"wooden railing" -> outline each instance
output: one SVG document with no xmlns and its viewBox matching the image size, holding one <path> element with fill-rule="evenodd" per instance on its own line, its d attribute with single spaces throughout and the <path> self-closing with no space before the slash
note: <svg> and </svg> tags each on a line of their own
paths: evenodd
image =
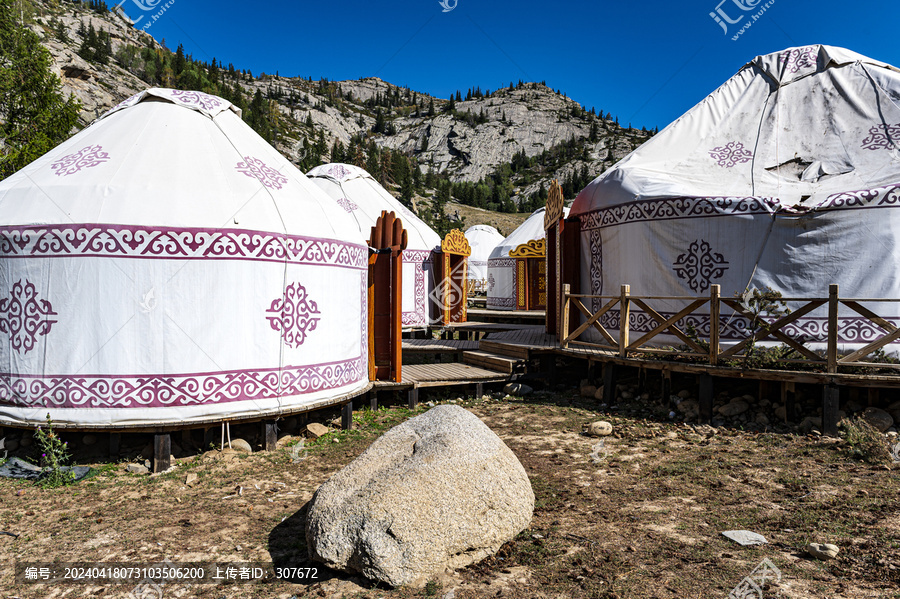
<svg viewBox="0 0 900 599">
<path fill-rule="evenodd" d="M 805 298 L 777 297 L 777 303 L 803 304 L 784 315 L 769 316 L 754 314 L 741 298 L 722 298 L 719 285 L 711 285 L 709 296 L 700 297 L 680 296 L 631 296 L 629 285 L 621 285 L 619 295 L 588 295 L 571 293 L 570 285 L 563 285 L 564 301 L 561 326 L 560 347 L 565 348 L 574 343 L 617 353 L 619 357 L 628 357 L 628 353 L 665 354 L 681 358 L 695 358 L 715 366 L 727 361 L 746 359 L 756 342 L 770 339 L 783 344 L 798 354 L 799 358 L 777 360 L 781 362 L 820 365 L 829 373 L 837 373 L 840 367 L 900 368 L 900 364 L 867 362 L 863 359 L 900 338 L 900 328 L 862 305 L 869 302 L 898 303 L 900 299 L 840 299 L 837 285 L 830 285 L 828 298 Z M 840 335 L 838 313 L 843 306 L 885 332 L 851 353 L 840 357 L 838 349 Z M 805 345 L 811 340 L 791 336 L 783 329 L 825 304 L 829 309 L 824 332 L 826 349 L 817 353 Z M 723 307 L 731 310 L 729 317 L 740 316 L 759 323 L 755 331 L 748 331 L 742 338 L 730 339 L 735 343 L 723 351 L 720 342 L 722 331 L 721 319 Z M 702 338 L 679 328 L 679 321 L 708 305 L 709 333 Z M 630 319 L 632 308 L 643 310 L 655 323 L 651 329 L 632 341 Z M 618 338 L 601 323 L 601 318 L 617 305 L 620 311 Z M 663 334 L 667 334 L 680 340 L 686 349 L 648 346 L 649 342 Z M 651 302 L 687 302 L 682 309 L 667 317 L 652 307 Z M 578 339 L 591 328 L 603 339 L 598 343 Z M 572 309 L 584 316 L 584 322 L 571 331 Z M 589 309 L 583 300 L 599 300 L 602 305 L 597 311 Z M 814 343 L 822 344 L 821 336 Z"/>
</svg>

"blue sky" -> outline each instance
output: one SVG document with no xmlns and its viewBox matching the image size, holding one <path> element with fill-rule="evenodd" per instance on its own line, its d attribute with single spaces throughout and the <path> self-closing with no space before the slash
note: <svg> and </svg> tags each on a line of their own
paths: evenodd
<svg viewBox="0 0 900 599">
<path fill-rule="evenodd" d="M 437 0 L 401 0 L 391 3 L 350 0 L 319 2 L 252 2 L 232 0 L 176 0 L 147 31 L 174 49 L 180 41 L 198 60 L 214 58 L 259 72 L 337 80 L 372 76 L 445 98 L 454 91 L 476 86 L 491 90 L 514 81 L 543 81 L 583 104 L 618 116 L 622 125 L 664 127 L 717 87 L 753 57 L 793 46 L 821 43 L 839 46 L 900 66 L 900 49 L 894 34 L 900 13 L 898 0 L 861 0 L 853 3 L 830 0 L 724 0 L 585 2 L 550 3 L 531 0 L 443 0 L 454 9 L 445 12 Z M 134 19 L 143 14 L 136 3 L 153 4 L 158 0 L 125 0 L 122 8 Z M 709 15 L 719 7 L 719 14 L 737 23 L 727 25 L 728 33 Z M 739 30 L 761 13 L 735 40 Z"/>
</svg>

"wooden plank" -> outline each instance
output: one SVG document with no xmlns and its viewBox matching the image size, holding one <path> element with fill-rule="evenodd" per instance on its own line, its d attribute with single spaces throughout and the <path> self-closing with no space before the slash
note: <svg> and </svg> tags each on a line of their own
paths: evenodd
<svg viewBox="0 0 900 599">
<path fill-rule="evenodd" d="M 412 410 L 416 409 L 418 402 L 418 388 L 414 387 L 408 391 L 408 408 Z"/>
<path fill-rule="evenodd" d="M 110 457 L 118 457 L 120 453 L 121 441 L 121 433 L 116 432 L 112 432 L 109 436 L 109 453 Z M 0 437 L 2 437 L 2 431 L 0 431 Z"/>
<path fill-rule="evenodd" d="M 597 312 L 593 314 L 586 308 L 582 304 L 580 300 L 574 299 L 572 301 L 575 306 L 587 317 L 587 321 L 583 323 L 570 334 L 566 337 L 565 342 L 568 343 L 578 337 L 586 330 L 592 326 L 601 333 L 602 336 L 611 344 L 618 345 L 618 343 L 598 321 L 606 312 L 614 306 L 619 303 L 619 298 L 611 300 L 606 304 Z"/>
<path fill-rule="evenodd" d="M 488 339 L 480 342 L 477 346 L 477 350 L 508 356 L 514 357 L 518 359 L 530 359 L 530 352 L 528 346 L 509 343 L 505 343 Z"/>
<path fill-rule="evenodd" d="M 825 385 L 823 388 L 823 410 L 822 414 L 823 434 L 827 436 L 834 437 L 838 437 L 838 421 L 839 401 L 840 389 L 835 385 Z"/>
<path fill-rule="evenodd" d="M 262 427 L 262 445 L 264 451 L 273 451 L 276 449 L 277 439 L 277 430 L 278 430 L 276 422 L 271 420 L 262 421 L 261 429 Z"/>
<path fill-rule="evenodd" d="M 845 357 L 837 361 L 840 363 L 845 364 L 854 362 L 860 358 L 864 357 L 897 339 L 900 338 L 900 329 L 897 329 L 892 332 L 884 336 L 879 339 L 868 344 L 862 348 Z"/>
<path fill-rule="evenodd" d="M 793 322 L 827 302 L 820 300 L 813 300 L 806 305 L 791 313 L 778 319 L 767 326 L 767 330 L 761 330 L 720 354 L 720 359 L 730 357 L 745 349 L 751 342 L 772 336 L 780 340 L 811 360 L 815 362 L 822 362 L 821 358 L 789 337 L 777 330 Z M 726 304 L 737 312 L 749 318 L 753 317 L 752 313 L 744 309 L 736 300 L 722 299 L 722 303 Z"/>
<path fill-rule="evenodd" d="M 698 392 L 700 419 L 707 423 L 711 421 L 713 412 L 714 389 L 712 376 L 706 374 L 698 377 L 699 381 L 699 394 Z"/>
<path fill-rule="evenodd" d="M 169 433 L 159 433 L 154 435 L 154 441 L 153 472 L 156 473 L 168 470 L 171 466 L 171 437 Z"/>
<path fill-rule="evenodd" d="M 841 303 L 850 308 L 854 311 L 870 320 L 888 333 L 893 332 L 898 328 L 891 323 L 855 301 L 841 300 Z"/>
<path fill-rule="evenodd" d="M 516 365 L 519 363 L 519 360 L 485 352 L 477 351 L 468 351 L 463 353 L 463 362 L 467 364 L 473 364 L 477 365 L 508 374 L 512 374 Z"/>
<path fill-rule="evenodd" d="M 619 353 L 620 357 L 627 357 L 627 350 L 629 343 L 630 321 L 630 311 L 631 307 L 629 298 L 630 290 L 630 285 L 623 284 L 620 288 L 620 303 L 619 340 Z"/>
<path fill-rule="evenodd" d="M 678 327 L 674 326 L 677 322 L 707 302 L 705 299 L 695 301 L 689 304 L 683 309 L 668 319 L 666 319 L 640 299 L 634 297 L 632 301 L 644 310 L 660 323 L 659 325 L 633 343 L 628 346 L 628 349 L 636 349 L 663 331 L 666 330 L 683 341 L 689 346 L 702 353 L 707 353 L 704 349 L 682 332 Z"/>
<path fill-rule="evenodd" d="M 569 284 L 563 284 L 563 298 L 564 298 L 560 329 L 557 334 L 559 339 L 563 340 L 562 346 L 565 347 L 565 340 L 568 336 L 569 332 L 570 314 L 570 305 L 571 301 L 568 296 L 571 290 Z"/>
<path fill-rule="evenodd" d="M 710 322 L 709 361 L 711 365 L 717 365 L 720 345 L 719 331 L 720 321 L 720 284 L 712 284 L 710 287 Z"/>
<path fill-rule="evenodd" d="M 353 405 L 352 401 L 345 403 L 342 409 L 341 416 L 341 424 L 342 430 L 351 430 L 353 425 Z"/>
</svg>

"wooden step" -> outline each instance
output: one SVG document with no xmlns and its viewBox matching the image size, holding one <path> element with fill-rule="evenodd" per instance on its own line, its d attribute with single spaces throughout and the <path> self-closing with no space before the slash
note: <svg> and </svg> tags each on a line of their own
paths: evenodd
<svg viewBox="0 0 900 599">
<path fill-rule="evenodd" d="M 521 346 L 502 343 L 497 341 L 481 340 L 479 344 L 479 351 L 483 351 L 496 354 L 522 359 L 529 359 L 530 357 L 528 348 Z"/>
<path fill-rule="evenodd" d="M 467 351 L 463 353 L 463 362 L 469 364 L 500 372 L 507 374 L 513 374 L 515 366 L 520 362 L 517 359 L 491 353 L 480 351 Z"/>
</svg>

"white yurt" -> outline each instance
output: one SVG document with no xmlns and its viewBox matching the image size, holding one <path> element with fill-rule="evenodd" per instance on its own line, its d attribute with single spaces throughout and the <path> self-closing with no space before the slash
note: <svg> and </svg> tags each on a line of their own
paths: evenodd
<svg viewBox="0 0 900 599">
<path fill-rule="evenodd" d="M 143 427 L 258 418 L 327 405 L 367 389 L 367 247 L 354 221 L 240 119 L 240 111 L 221 98 L 190 91 L 150 89 L 124 101 L 83 130 L 0 184 L 0 425 L 31 426 L 44 422 L 48 412 L 56 425 L 88 429 Z"/>
<path fill-rule="evenodd" d="M 788 297 L 827 297 L 829 284 L 839 284 L 841 297 L 900 298 L 900 209 L 900 70 L 841 48 L 818 45 L 793 48 L 755 58 L 704 100 L 587 186 L 576 198 L 571 213 L 581 221 L 581 293 L 616 295 L 621 284 L 629 284 L 633 296 L 708 296 L 711 284 L 720 284 L 722 296 L 731 297 L 748 289 L 773 289 Z M 883 334 L 872 323 L 843 307 L 839 313 L 839 341 L 846 347 L 862 344 Z M 783 331 L 816 347 L 824 343 L 828 309 L 823 307 L 791 324 Z M 723 344 L 741 337 L 749 322 L 729 312 L 721 318 Z M 631 310 L 631 336 L 652 330 L 656 322 L 641 310 Z M 900 303 L 866 305 L 895 324 L 900 324 Z M 710 332 L 708 311 L 684 319 L 703 336 Z M 610 310 L 601 321 L 607 328 L 619 329 L 618 311 Z M 671 304 L 663 315 L 672 314 L 685 304 Z"/>
<path fill-rule="evenodd" d="M 471 292 L 484 293 L 487 289 L 488 274 L 487 270 L 489 257 L 498 244 L 502 242 L 505 237 L 495 228 L 488 225 L 474 225 L 465 231 L 465 236 L 471 247 L 471 254 L 468 260 L 468 287 Z"/>
<path fill-rule="evenodd" d="M 516 259 L 510 257 L 510 253 L 522 244 L 546 238 L 546 232 L 544 228 L 544 216 L 545 208 L 539 208 L 523 223 L 508 236 L 495 246 L 488 259 L 488 281 L 487 304 L 488 309 L 507 310 L 516 310 L 516 290 L 517 286 Z M 569 209 L 565 207 L 564 212 L 568 214 Z"/>
<path fill-rule="evenodd" d="M 425 328 L 437 318 L 437 306 L 430 300 L 435 290 L 434 269 L 440 264 L 435 259 L 435 253 L 440 251 L 441 238 L 428 225 L 402 204 L 363 169 L 353 165 L 334 163 L 318 166 L 307 173 L 308 177 L 328 195 L 334 203 L 354 219 L 364 239 L 369 239 L 371 228 L 383 211 L 394 212 L 401 220 L 408 233 L 408 247 L 403 251 L 402 324 L 404 329 Z"/>
</svg>

